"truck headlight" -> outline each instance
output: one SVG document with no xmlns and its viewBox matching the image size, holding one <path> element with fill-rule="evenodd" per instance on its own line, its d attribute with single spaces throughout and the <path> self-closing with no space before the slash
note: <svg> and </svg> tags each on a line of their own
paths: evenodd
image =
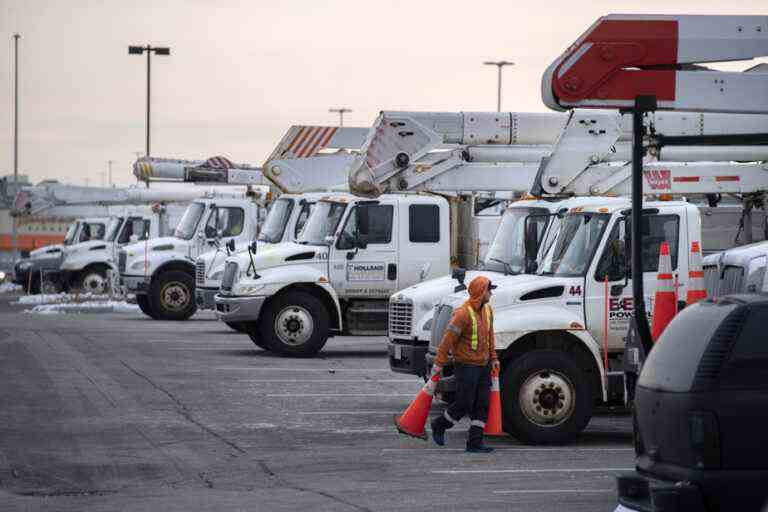
<svg viewBox="0 0 768 512">
<path fill-rule="evenodd" d="M 30 262 L 22 262 L 18 264 L 19 269 L 21 270 L 25 270 L 31 267 L 32 263 Z"/>
<path fill-rule="evenodd" d="M 232 288 L 232 293 L 239 296 L 244 295 L 256 295 L 260 291 L 265 288 L 265 285 L 259 284 L 237 284 Z"/>
<path fill-rule="evenodd" d="M 130 270 L 144 270 L 145 262 L 146 261 L 140 260 L 133 262 L 129 267 Z"/>
</svg>

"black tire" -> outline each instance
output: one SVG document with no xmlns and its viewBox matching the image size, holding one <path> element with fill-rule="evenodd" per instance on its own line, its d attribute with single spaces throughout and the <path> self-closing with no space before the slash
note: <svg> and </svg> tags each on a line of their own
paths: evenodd
<svg viewBox="0 0 768 512">
<path fill-rule="evenodd" d="M 574 440 L 586 426 L 591 418 L 594 405 L 594 399 L 588 378 L 568 354 L 560 351 L 548 350 L 536 350 L 521 356 L 510 363 L 503 373 L 501 390 L 503 427 L 506 432 L 525 443 L 532 444 L 564 444 Z"/>
<path fill-rule="evenodd" d="M 241 333 L 246 333 L 246 327 L 245 323 L 241 322 L 224 322 L 226 325 L 235 331 Z"/>
<path fill-rule="evenodd" d="M 168 271 L 160 274 L 153 280 L 150 289 L 149 297 L 151 308 L 157 319 L 179 321 L 188 319 L 195 314 L 197 307 L 195 299 L 195 285 L 194 278 L 188 273 L 181 271 Z"/>
<path fill-rule="evenodd" d="M 32 295 L 36 295 L 41 293 L 40 273 L 36 271 L 32 276 L 31 280 L 28 283 L 28 288 L 27 293 Z"/>
<path fill-rule="evenodd" d="M 91 266 L 81 271 L 77 277 L 76 284 L 76 288 L 82 293 L 87 293 L 102 294 L 109 293 L 109 283 L 107 277 L 107 272 L 105 268 L 101 266 Z"/>
<path fill-rule="evenodd" d="M 258 324 L 251 322 L 244 322 L 243 324 L 245 329 L 244 331 L 250 338 L 253 343 L 258 347 L 264 350 L 269 351 L 270 349 L 267 344 L 263 340 L 258 329 Z"/>
<path fill-rule="evenodd" d="M 305 292 L 294 291 L 279 295 L 267 304 L 259 321 L 257 333 L 264 344 L 270 350 L 280 355 L 298 357 L 308 357 L 317 354 L 323 347 L 328 339 L 330 324 L 327 310 L 320 300 Z M 278 333 L 275 327 L 277 322 L 283 322 L 284 328 Z"/>
<path fill-rule="evenodd" d="M 156 319 L 156 316 L 151 307 L 150 299 L 147 295 L 143 294 L 136 294 L 136 301 L 141 311 L 146 315 L 153 319 Z"/>
</svg>

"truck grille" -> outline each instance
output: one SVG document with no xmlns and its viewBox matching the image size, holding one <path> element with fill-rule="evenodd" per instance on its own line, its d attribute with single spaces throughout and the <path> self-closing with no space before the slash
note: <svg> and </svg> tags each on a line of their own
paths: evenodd
<svg viewBox="0 0 768 512">
<path fill-rule="evenodd" d="M 707 297 L 712 298 L 717 296 L 718 289 L 719 273 L 719 269 L 717 265 L 710 266 L 706 266 L 703 268 L 704 274 L 704 278 L 705 286 L 707 293 Z"/>
<path fill-rule="evenodd" d="M 398 335 L 405 336 L 410 336 L 412 327 L 413 311 L 413 304 L 411 300 L 394 300 L 389 302 L 389 332 L 390 336 Z"/>
<path fill-rule="evenodd" d="M 439 345 L 442 340 L 444 332 L 452 317 L 454 311 L 452 307 L 448 305 L 436 305 L 434 314 L 429 349 L 430 352 L 436 352 Z"/>
<path fill-rule="evenodd" d="M 721 296 L 736 293 L 742 293 L 743 280 L 744 276 L 744 270 L 742 267 L 734 266 L 726 266 L 723 272 L 723 277 L 719 284 L 717 292 L 717 296 Z"/>
<path fill-rule="evenodd" d="M 222 276 L 221 286 L 221 290 L 231 291 L 233 285 L 238 271 L 238 266 L 236 262 L 227 262 Z"/>
<path fill-rule="evenodd" d="M 199 258 L 196 262 L 195 270 L 196 284 L 199 285 L 205 285 L 205 261 Z"/>
<path fill-rule="evenodd" d="M 124 274 L 126 270 L 127 258 L 127 254 L 125 250 L 120 250 L 118 254 L 118 269 L 119 273 Z"/>
</svg>

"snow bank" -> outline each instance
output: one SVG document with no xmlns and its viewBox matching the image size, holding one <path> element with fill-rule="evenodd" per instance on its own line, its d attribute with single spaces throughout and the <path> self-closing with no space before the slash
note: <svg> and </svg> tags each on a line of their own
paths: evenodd
<svg viewBox="0 0 768 512">
<path fill-rule="evenodd" d="M 44 315 L 59 314 L 99 313 L 122 313 L 127 314 L 140 313 L 140 308 L 136 305 L 129 304 L 124 301 L 87 301 L 89 302 L 49 304 L 44 304 L 36 305 L 33 309 L 24 311 L 25 313 L 46 314 Z"/>
<path fill-rule="evenodd" d="M 9 293 L 20 291 L 24 288 L 20 285 L 10 282 L 5 282 L 0 284 L 0 294 Z"/>
<path fill-rule="evenodd" d="M 101 295 L 88 293 L 84 294 L 74 294 L 60 293 L 58 294 L 49 294 L 27 295 L 21 297 L 13 304 L 22 305 L 27 305 L 69 303 L 76 304 L 96 300 L 108 300 L 110 295 Z"/>
</svg>

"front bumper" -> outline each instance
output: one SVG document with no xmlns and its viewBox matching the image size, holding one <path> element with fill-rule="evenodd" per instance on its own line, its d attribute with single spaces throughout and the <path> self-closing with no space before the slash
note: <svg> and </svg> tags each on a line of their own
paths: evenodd
<svg viewBox="0 0 768 512">
<path fill-rule="evenodd" d="M 673 482 L 654 479 L 635 472 L 617 477 L 618 497 L 619 504 L 615 512 L 658 512 L 662 511 L 677 512 L 705 512 L 704 497 L 700 490 L 695 484 L 685 481 Z"/>
<path fill-rule="evenodd" d="M 388 344 L 388 350 L 390 369 L 394 372 L 422 376 L 427 375 L 425 357 L 427 353 L 428 341 L 410 340 L 403 340 L 393 339 Z"/>
<path fill-rule="evenodd" d="M 202 288 L 197 286 L 195 290 L 195 298 L 198 309 L 212 310 L 215 309 L 215 297 L 218 292 L 218 288 Z"/>
<path fill-rule="evenodd" d="M 138 294 L 147 294 L 149 291 L 149 287 L 151 279 L 149 276 L 135 276 L 122 274 L 121 277 L 122 282 L 128 292 Z"/>
<path fill-rule="evenodd" d="M 267 296 L 238 297 L 215 294 L 215 312 L 218 319 L 225 322 L 254 322 L 258 320 L 263 305 L 266 300 Z"/>
</svg>

